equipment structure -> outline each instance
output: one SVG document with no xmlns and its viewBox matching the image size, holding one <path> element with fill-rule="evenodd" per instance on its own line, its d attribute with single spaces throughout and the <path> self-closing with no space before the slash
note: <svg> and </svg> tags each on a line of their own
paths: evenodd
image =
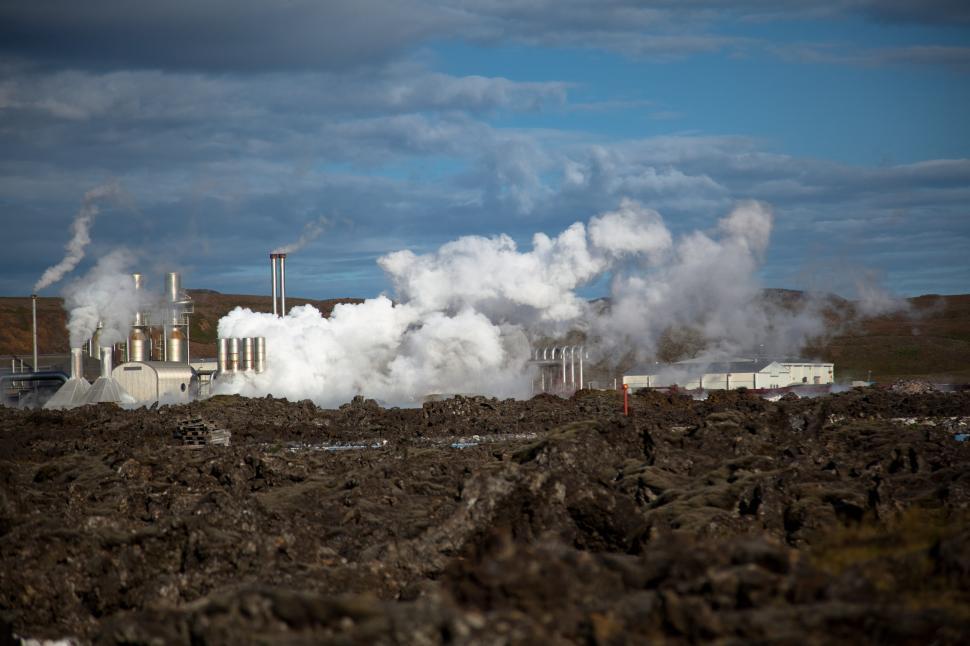
<svg viewBox="0 0 970 646">
<path fill-rule="evenodd" d="M 534 349 L 529 363 L 537 367 L 537 373 L 533 381 L 533 393 L 547 393 L 567 396 L 572 395 L 575 391 L 584 387 L 584 360 L 589 358 L 583 345 L 564 345 L 539 348 Z"/>
</svg>

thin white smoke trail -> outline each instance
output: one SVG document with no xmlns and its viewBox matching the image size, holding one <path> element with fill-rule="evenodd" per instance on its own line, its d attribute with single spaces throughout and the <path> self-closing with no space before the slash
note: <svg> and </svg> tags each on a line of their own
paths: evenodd
<svg viewBox="0 0 970 646">
<path fill-rule="evenodd" d="M 294 242 L 275 248 L 272 253 L 292 254 L 302 249 L 308 244 L 318 238 L 329 225 L 330 227 L 330 222 L 328 218 L 322 216 L 314 220 L 306 223 L 299 238 Z"/>
<path fill-rule="evenodd" d="M 98 202 L 105 199 L 118 197 L 120 193 L 120 187 L 117 182 L 110 182 L 91 189 L 86 192 L 82 200 L 82 204 L 72 223 L 73 235 L 65 247 L 66 252 L 61 261 L 45 270 L 33 289 L 34 294 L 60 280 L 63 276 L 74 269 L 84 257 L 86 248 L 91 241 L 90 234 L 90 229 L 96 216 L 100 211 Z"/>
</svg>

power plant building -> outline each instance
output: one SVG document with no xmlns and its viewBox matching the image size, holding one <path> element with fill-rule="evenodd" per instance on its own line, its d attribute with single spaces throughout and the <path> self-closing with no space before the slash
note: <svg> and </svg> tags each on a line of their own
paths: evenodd
<svg viewBox="0 0 970 646">
<path fill-rule="evenodd" d="M 799 360 L 740 359 L 710 362 L 693 360 L 667 364 L 655 364 L 633 369 L 623 376 L 623 383 L 632 389 L 669 386 L 674 385 L 688 390 L 701 389 L 711 390 L 744 388 L 753 389 L 772 389 L 806 385 L 825 385 L 834 383 L 834 363 Z"/>
<path fill-rule="evenodd" d="M 140 402 L 163 401 L 170 403 L 188 402 L 197 391 L 198 387 L 195 371 L 189 364 L 176 362 L 143 361 L 139 362 L 129 362 L 114 368 L 112 375 L 125 391 Z"/>
</svg>

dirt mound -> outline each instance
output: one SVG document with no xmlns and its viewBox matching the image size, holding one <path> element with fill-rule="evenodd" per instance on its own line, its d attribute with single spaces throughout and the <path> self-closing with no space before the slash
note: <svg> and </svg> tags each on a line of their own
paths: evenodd
<svg viewBox="0 0 970 646">
<path fill-rule="evenodd" d="M 768 402 L 744 392 L 717 394 L 702 402 L 671 393 L 643 392 L 630 397 L 631 416 L 622 416 L 622 395 L 609 391 L 580 391 L 569 400 L 541 396 L 527 402 L 463 396 L 428 402 L 421 408 L 389 410 L 361 397 L 336 410 L 321 410 L 310 402 L 218 397 L 184 406 L 126 411 L 108 404 L 64 411 L 0 411 L 0 618 L 18 635 L 49 638 L 71 636 L 96 643 L 332 641 L 347 643 L 726 641 L 887 641 L 962 643 L 970 636 L 970 516 L 970 445 L 955 441 L 949 420 L 970 416 L 970 393 L 909 394 L 860 388 L 836 396 Z M 172 438 L 179 421 L 191 417 L 231 432 L 231 445 L 187 449 Z"/>
</svg>

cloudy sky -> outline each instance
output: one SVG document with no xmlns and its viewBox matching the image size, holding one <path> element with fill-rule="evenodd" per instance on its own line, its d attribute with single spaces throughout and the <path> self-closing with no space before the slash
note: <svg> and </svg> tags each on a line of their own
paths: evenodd
<svg viewBox="0 0 970 646">
<path fill-rule="evenodd" d="M 848 291 L 854 274 L 872 273 L 899 294 L 970 293 L 970 5 L 961 0 L 737 0 L 329 0 L 168 0 L 156 3 L 121 0 L 0 0 L 0 210 L 9 240 L 0 262 L 0 294 L 26 294 L 47 266 L 59 261 L 86 191 L 116 181 L 122 196 L 104 202 L 91 231 L 92 243 L 76 274 L 89 268 L 91 259 L 123 245 L 142 254 L 144 272 L 183 269 L 188 286 L 244 293 L 268 292 L 268 251 L 298 239 L 307 223 L 327 222 L 322 233 L 288 261 L 289 292 L 310 297 L 371 296 L 387 288 L 375 258 L 399 248 L 428 251 L 461 234 L 509 234 L 527 248 L 535 231 L 554 233 L 632 198 L 661 212 L 674 232 L 711 228 L 741 198 L 764 200 L 776 209 L 776 229 L 762 276 L 768 286 Z"/>
</svg>

